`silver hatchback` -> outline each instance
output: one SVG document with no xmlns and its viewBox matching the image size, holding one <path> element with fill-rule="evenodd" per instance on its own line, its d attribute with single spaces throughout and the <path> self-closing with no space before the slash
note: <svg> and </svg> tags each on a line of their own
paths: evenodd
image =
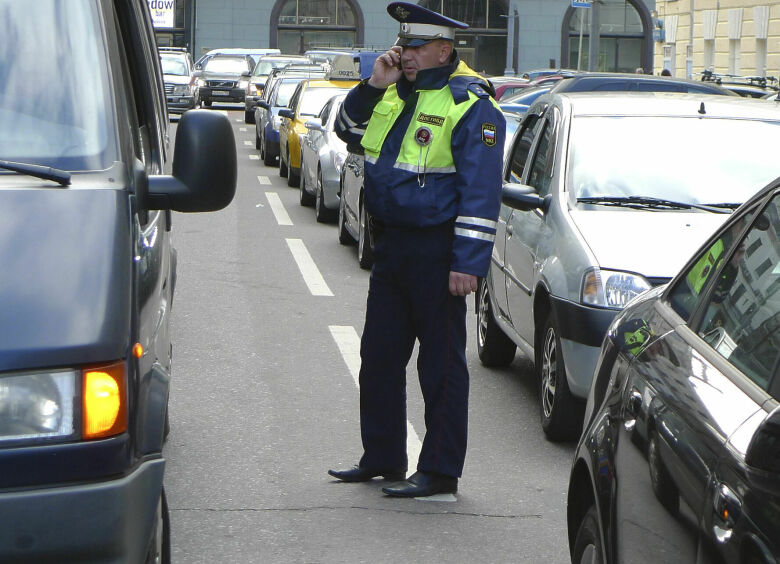
<svg viewBox="0 0 780 564">
<path fill-rule="evenodd" d="M 635 296 L 670 279 L 696 250 L 728 217 L 731 211 L 780 174 L 771 140 L 780 133 L 780 109 L 762 102 L 722 96 L 678 94 L 580 93 L 545 95 L 532 105 L 514 136 L 505 164 L 502 204 L 490 270 L 477 293 L 478 352 L 482 363 L 490 366 L 509 365 L 517 347 L 534 361 L 541 402 L 541 425 L 549 439 L 575 439 L 581 429 L 584 400 L 589 390 L 601 343 L 611 319 Z"/>
</svg>

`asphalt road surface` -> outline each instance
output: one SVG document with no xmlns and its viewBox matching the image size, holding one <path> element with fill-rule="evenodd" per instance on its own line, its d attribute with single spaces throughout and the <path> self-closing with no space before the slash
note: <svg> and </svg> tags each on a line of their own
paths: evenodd
<svg viewBox="0 0 780 564">
<path fill-rule="evenodd" d="M 560 563 L 569 562 L 565 520 L 567 479 L 575 445 L 549 443 L 539 426 L 539 408 L 531 364 L 519 353 L 508 369 L 485 369 L 476 354 L 474 301 L 469 299 L 467 360 L 470 368 L 469 448 L 458 494 L 431 500 L 399 499 L 383 496 L 380 480 L 359 484 L 339 483 L 326 474 L 329 468 L 351 466 L 361 457 L 357 381 L 359 337 L 362 331 L 369 273 L 358 268 L 355 246 L 340 246 L 335 225 L 317 223 L 312 208 L 300 207 L 298 189 L 289 187 L 276 168 L 263 166 L 254 147 L 254 125 L 244 124 L 242 107 L 213 107 L 227 114 L 235 131 L 239 168 L 237 195 L 228 209 L 208 214 L 173 214 L 173 240 L 178 252 L 178 277 L 173 309 L 174 364 L 170 403 L 171 432 L 165 449 L 167 490 L 172 532 L 172 561 L 178 564 L 215 563 L 460 563 L 507 562 Z M 424 433 L 423 408 L 413 357 L 407 373 L 410 474 Z"/>
</svg>

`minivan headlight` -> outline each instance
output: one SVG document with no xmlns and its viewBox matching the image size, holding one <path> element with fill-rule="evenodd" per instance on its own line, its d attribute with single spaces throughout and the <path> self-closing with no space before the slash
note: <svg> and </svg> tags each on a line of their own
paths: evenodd
<svg viewBox="0 0 780 564">
<path fill-rule="evenodd" d="M 614 309 L 621 309 L 632 299 L 652 287 L 650 283 L 642 276 L 626 272 L 599 269 L 599 267 L 587 270 L 583 276 L 581 291 L 581 300 L 583 304 Z"/>
<path fill-rule="evenodd" d="M 77 434 L 74 411 L 77 404 L 77 388 L 76 383 L 80 373 L 74 370 L 23 373 L 0 377 L 0 444 L 7 441 L 18 441 L 57 438 L 69 438 Z"/>
</svg>

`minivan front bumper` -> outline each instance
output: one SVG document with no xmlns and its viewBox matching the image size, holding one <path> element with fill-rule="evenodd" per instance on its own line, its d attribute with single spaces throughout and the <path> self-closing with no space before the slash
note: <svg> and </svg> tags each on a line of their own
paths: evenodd
<svg viewBox="0 0 780 564">
<path fill-rule="evenodd" d="M 127 562 L 143 562 L 156 518 L 156 512 L 163 483 L 164 459 L 155 459 L 143 463 L 129 475 L 115 480 L 33 490 L 14 490 L 0 493 L 0 562 L 61 562 L 78 560 L 96 563 L 115 564 Z"/>
</svg>

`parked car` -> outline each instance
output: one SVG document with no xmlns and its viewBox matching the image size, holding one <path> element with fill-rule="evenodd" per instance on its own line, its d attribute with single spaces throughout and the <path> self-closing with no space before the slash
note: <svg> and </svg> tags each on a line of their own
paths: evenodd
<svg viewBox="0 0 780 564">
<path fill-rule="evenodd" d="M 708 83 L 716 84 L 742 97 L 755 98 L 762 98 L 768 94 L 778 94 L 778 82 L 777 78 L 769 76 L 739 76 L 718 74 L 706 69 L 701 76 L 701 80 Z"/>
<path fill-rule="evenodd" d="M 254 67 L 249 57 L 229 55 L 215 55 L 207 60 L 199 78 L 200 96 L 204 105 L 210 107 L 214 101 L 219 102 L 238 102 L 243 103 L 251 72 Z"/>
<path fill-rule="evenodd" d="M 260 58 L 251 75 L 248 81 L 247 90 L 245 94 L 245 123 L 254 123 L 254 111 L 259 100 L 263 99 L 263 93 L 266 81 L 273 70 L 294 63 L 311 63 L 311 59 L 307 57 L 296 55 L 283 55 L 267 55 Z"/>
<path fill-rule="evenodd" d="M 171 211 L 210 211 L 229 205 L 236 189 L 236 149 L 231 124 L 223 114 L 197 110 L 186 112 L 178 124 L 172 175 L 163 174 L 171 156 L 162 72 L 148 4 L 145 0 L 100 0 L 81 2 L 1 0 L 5 37 L 0 73 L 5 78 L 0 95 L 0 263 L 0 513 L 0 562 L 170 563 L 170 518 L 165 498 L 163 446 L 168 425 L 168 400 L 171 377 L 171 307 L 176 281 L 176 255 L 171 243 Z M 56 96 L 41 76 L 57 76 Z"/>
<path fill-rule="evenodd" d="M 301 138 L 306 132 L 305 122 L 309 119 L 317 116 L 330 98 L 337 94 L 345 93 L 359 82 L 354 73 L 346 80 L 342 79 L 343 74 L 330 74 L 335 78 L 327 79 L 305 79 L 299 83 L 287 107 L 280 110 L 279 115 L 282 119 L 279 129 L 279 173 L 282 178 L 286 177 L 289 186 L 299 186 L 301 179 Z M 301 198 L 302 204 L 305 200 L 305 191 L 301 191 Z M 334 73 L 338 73 L 338 67 L 334 67 Z"/>
<path fill-rule="evenodd" d="M 775 563 L 780 559 L 780 374 L 780 182 L 778 178 L 743 206 L 702 246 L 668 285 L 658 287 L 636 298 L 613 320 L 604 339 L 587 405 L 586 428 L 577 446 L 568 488 L 567 526 L 572 562 L 630 563 Z"/>
<path fill-rule="evenodd" d="M 773 137 L 780 125 L 780 110 L 761 101 L 750 101 L 730 96 L 660 93 L 550 93 L 532 104 L 515 136 L 505 165 L 503 198 L 491 266 L 487 277 L 480 284 L 477 296 L 478 355 L 486 366 L 509 365 L 518 347 L 534 362 L 539 387 L 542 429 L 550 440 L 576 439 L 581 429 L 583 408 L 603 336 L 614 315 L 635 295 L 668 281 L 692 252 L 727 218 L 727 214 L 777 174 L 767 139 Z"/>
<path fill-rule="evenodd" d="M 336 219 L 339 206 L 339 183 L 341 171 L 347 152 L 346 144 L 336 136 L 334 129 L 336 118 L 346 94 L 339 94 L 330 99 L 317 117 L 306 121 L 304 125 L 308 131 L 302 138 L 302 159 L 300 189 L 302 205 L 314 205 L 317 222 L 330 222 Z"/>
<path fill-rule="evenodd" d="M 495 90 L 495 99 L 499 101 L 513 96 L 522 92 L 528 88 L 531 81 L 519 79 L 515 81 L 510 81 L 494 84 Z"/>
<path fill-rule="evenodd" d="M 256 147 L 260 152 L 260 156 L 266 166 L 274 166 L 279 155 L 279 130 L 282 119 L 278 112 L 287 107 L 299 83 L 307 77 L 298 75 L 294 76 L 280 77 L 268 91 L 268 99 L 259 101 L 255 111 L 256 133 Z"/>
<path fill-rule="evenodd" d="M 182 48 L 160 48 L 159 52 L 163 74 L 168 111 L 174 113 L 181 113 L 199 106 L 200 101 L 198 81 L 196 76 L 192 58 L 189 52 Z"/>
<path fill-rule="evenodd" d="M 566 92 L 595 92 L 604 91 L 614 92 L 621 91 L 644 92 L 673 92 L 710 94 L 735 96 L 735 93 L 712 82 L 697 81 L 680 78 L 666 77 L 629 73 L 593 72 L 584 72 L 565 77 L 551 86 L 551 92 L 555 93 Z"/>
<path fill-rule="evenodd" d="M 364 269 L 370 269 L 374 259 L 368 235 L 369 219 L 364 203 L 364 156 L 362 146 L 349 146 L 348 154 L 342 167 L 339 186 L 339 208 L 337 220 L 338 230 L 338 240 L 343 245 L 350 245 L 357 242 L 357 256 L 360 267 Z"/>
<path fill-rule="evenodd" d="M 498 101 L 500 107 L 503 111 L 514 112 L 520 114 L 524 114 L 536 99 L 550 91 L 552 85 L 543 85 L 522 89 L 519 93 L 507 98 Z"/>
</svg>

